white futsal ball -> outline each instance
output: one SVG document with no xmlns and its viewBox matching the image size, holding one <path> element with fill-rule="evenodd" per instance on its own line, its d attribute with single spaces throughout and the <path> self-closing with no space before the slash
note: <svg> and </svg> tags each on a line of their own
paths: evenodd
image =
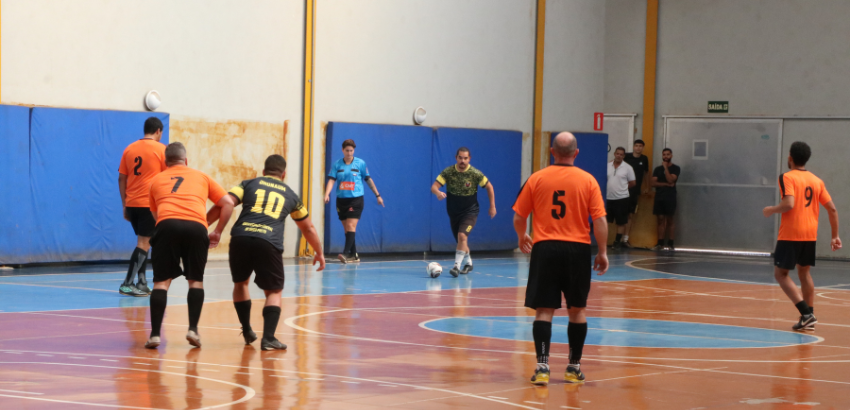
<svg viewBox="0 0 850 410">
<path fill-rule="evenodd" d="M 426 270 L 430 277 L 435 278 L 439 277 L 442 272 L 442 267 L 436 262 L 430 262 L 427 267 Z"/>
</svg>

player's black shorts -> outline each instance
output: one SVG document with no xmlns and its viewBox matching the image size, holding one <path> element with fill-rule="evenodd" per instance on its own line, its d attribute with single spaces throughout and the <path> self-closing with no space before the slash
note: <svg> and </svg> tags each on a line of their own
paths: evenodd
<svg viewBox="0 0 850 410">
<path fill-rule="evenodd" d="M 670 216 L 674 216 L 677 206 L 677 201 L 675 198 L 667 199 L 660 199 L 656 198 L 654 204 L 653 211 L 653 215 Z"/>
<path fill-rule="evenodd" d="M 282 259 L 282 252 L 265 239 L 248 236 L 236 236 L 231 238 L 229 253 L 229 261 L 232 278 L 234 283 L 246 281 L 251 277 L 252 272 L 256 273 L 254 281 L 261 289 L 270 291 L 283 289 L 284 283 L 284 269 Z"/>
<path fill-rule="evenodd" d="M 535 244 L 532 249 L 526 293 L 525 306 L 533 309 L 542 308 L 561 308 L 561 294 L 566 298 L 567 307 L 585 307 L 591 284 L 592 257 L 590 244 L 561 241 L 542 241 Z"/>
<path fill-rule="evenodd" d="M 608 199 L 606 203 L 607 222 L 611 223 L 616 223 L 616 225 L 624 225 L 628 222 L 629 206 L 630 198 L 625 198 L 616 200 Z"/>
<path fill-rule="evenodd" d="M 158 223 L 153 236 L 150 242 L 153 248 L 151 258 L 153 270 L 153 282 L 159 282 L 185 275 L 186 280 L 203 281 L 204 272 L 207 261 L 209 246 L 209 240 L 207 228 L 199 222 L 174 219 L 167 219 Z M 183 269 L 179 266 L 182 259 Z"/>
<path fill-rule="evenodd" d="M 153 234 L 156 226 L 156 222 L 149 208 L 147 207 L 126 207 L 126 213 L 136 235 L 144 237 L 151 237 Z"/>
<path fill-rule="evenodd" d="M 341 198 L 337 197 L 336 202 L 336 206 L 338 214 L 340 220 L 351 219 L 360 219 L 364 206 L 364 202 L 363 195 L 359 197 L 349 198 Z"/>
<path fill-rule="evenodd" d="M 774 254 L 774 265 L 782 269 L 791 270 L 795 269 L 796 265 L 805 266 L 815 266 L 816 254 L 816 241 L 791 241 L 779 240 L 777 242 Z"/>
<path fill-rule="evenodd" d="M 460 232 L 466 233 L 467 237 L 470 234 L 476 223 L 478 214 L 477 211 L 473 213 L 465 213 L 453 216 L 454 215 L 449 214 L 452 232 L 457 242 L 458 234 Z"/>
<path fill-rule="evenodd" d="M 640 192 L 632 193 L 630 191 L 630 195 L 628 199 L 628 213 L 631 214 L 636 214 L 638 206 L 638 202 L 640 197 Z"/>
</svg>

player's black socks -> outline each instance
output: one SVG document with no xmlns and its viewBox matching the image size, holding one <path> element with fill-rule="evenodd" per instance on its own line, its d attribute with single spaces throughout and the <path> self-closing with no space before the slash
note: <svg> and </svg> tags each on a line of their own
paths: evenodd
<svg viewBox="0 0 850 410">
<path fill-rule="evenodd" d="M 247 332 L 252 330 L 250 323 L 250 318 L 251 308 L 252 304 L 250 298 L 249 300 L 238 302 L 234 302 L 234 306 L 236 310 L 239 320 L 242 326 L 243 331 Z"/>
<path fill-rule="evenodd" d="M 538 364 L 548 364 L 551 336 L 552 322 L 536 321 L 533 322 L 533 337 L 535 346 Z"/>
<path fill-rule="evenodd" d="M 615 244 L 617 242 L 621 242 L 622 240 L 623 234 L 616 234 L 615 240 Z"/>
<path fill-rule="evenodd" d="M 351 250 L 350 251 L 350 255 L 353 256 L 357 256 L 356 243 L 356 238 L 355 238 L 352 244 Z"/>
<path fill-rule="evenodd" d="M 153 289 L 150 298 L 150 312 L 151 326 L 152 328 L 150 336 L 152 337 L 156 336 L 160 336 L 161 327 L 167 303 L 167 291 L 162 289 Z"/>
<path fill-rule="evenodd" d="M 354 244 L 355 238 L 355 232 L 345 232 L 345 243 L 344 248 L 342 254 L 345 255 L 350 255 L 351 250 Z"/>
<path fill-rule="evenodd" d="M 657 246 L 661 247 L 664 246 L 664 241 L 663 239 L 659 239 L 657 243 Z"/>
<path fill-rule="evenodd" d="M 263 310 L 264 324 L 263 339 L 269 340 L 273 340 L 279 320 L 281 313 L 281 308 L 278 306 L 266 306 Z"/>
<path fill-rule="evenodd" d="M 147 252 L 140 248 L 136 247 L 133 252 L 130 258 L 129 264 L 128 271 L 122 286 L 132 285 L 134 283 L 133 281 L 136 276 L 138 271 L 141 267 L 147 257 Z"/>
<path fill-rule="evenodd" d="M 198 329 L 197 328 L 203 305 L 204 299 L 204 289 L 190 288 L 187 295 L 188 312 L 189 320 L 189 330 L 195 331 L 197 333 Z"/>
<path fill-rule="evenodd" d="M 801 315 L 805 315 L 812 314 L 814 312 L 809 310 L 811 309 L 804 300 L 794 305 L 797 308 Z"/>
<path fill-rule="evenodd" d="M 674 240 L 670 239 L 669 241 L 668 239 L 668 246 L 671 248 L 675 247 L 674 246 Z"/>
<path fill-rule="evenodd" d="M 809 313 L 813 315 L 814 311 L 814 310 L 813 306 L 809 306 Z"/>
<path fill-rule="evenodd" d="M 139 267 L 137 274 L 137 283 L 147 284 L 146 277 L 146 271 L 147 265 L 149 258 L 149 252 L 144 252 L 144 258 Z M 141 248 L 136 248 L 139 249 Z"/>
<path fill-rule="evenodd" d="M 567 330 L 570 349 L 569 360 L 569 364 L 580 364 L 581 359 L 586 337 L 587 335 L 588 327 L 587 323 L 576 323 L 570 322 Z"/>
</svg>

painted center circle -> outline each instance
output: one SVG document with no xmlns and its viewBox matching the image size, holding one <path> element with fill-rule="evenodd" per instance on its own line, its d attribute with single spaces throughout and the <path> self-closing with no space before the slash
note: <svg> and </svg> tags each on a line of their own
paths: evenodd
<svg viewBox="0 0 850 410">
<path fill-rule="evenodd" d="M 755 348 L 791 346 L 819 342 L 821 338 L 805 334 L 788 331 L 699 323 L 655 320 L 588 317 L 588 334 L 585 342 L 589 345 L 631 347 L 668 348 Z M 510 340 L 533 341 L 532 330 L 533 317 L 523 316 L 480 316 L 448 318 L 424 322 L 420 326 L 429 330 L 462 335 Z M 566 331 L 569 319 L 565 317 L 554 317 L 551 343 L 567 344 L 568 340 Z"/>
</svg>

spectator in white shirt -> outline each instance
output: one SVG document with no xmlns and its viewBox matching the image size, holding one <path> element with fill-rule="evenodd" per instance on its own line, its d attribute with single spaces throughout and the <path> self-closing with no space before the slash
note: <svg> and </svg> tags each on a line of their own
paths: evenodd
<svg viewBox="0 0 850 410">
<path fill-rule="evenodd" d="M 627 153 L 623 147 L 616 147 L 614 155 L 614 160 L 608 164 L 607 171 L 607 186 L 606 205 L 607 219 L 609 223 L 615 223 L 617 226 L 617 232 L 615 241 L 613 245 L 613 249 L 619 249 L 623 246 L 622 242 L 626 224 L 628 223 L 629 205 L 629 189 L 636 185 L 636 180 L 634 169 L 627 163 L 623 161 Z"/>
</svg>

